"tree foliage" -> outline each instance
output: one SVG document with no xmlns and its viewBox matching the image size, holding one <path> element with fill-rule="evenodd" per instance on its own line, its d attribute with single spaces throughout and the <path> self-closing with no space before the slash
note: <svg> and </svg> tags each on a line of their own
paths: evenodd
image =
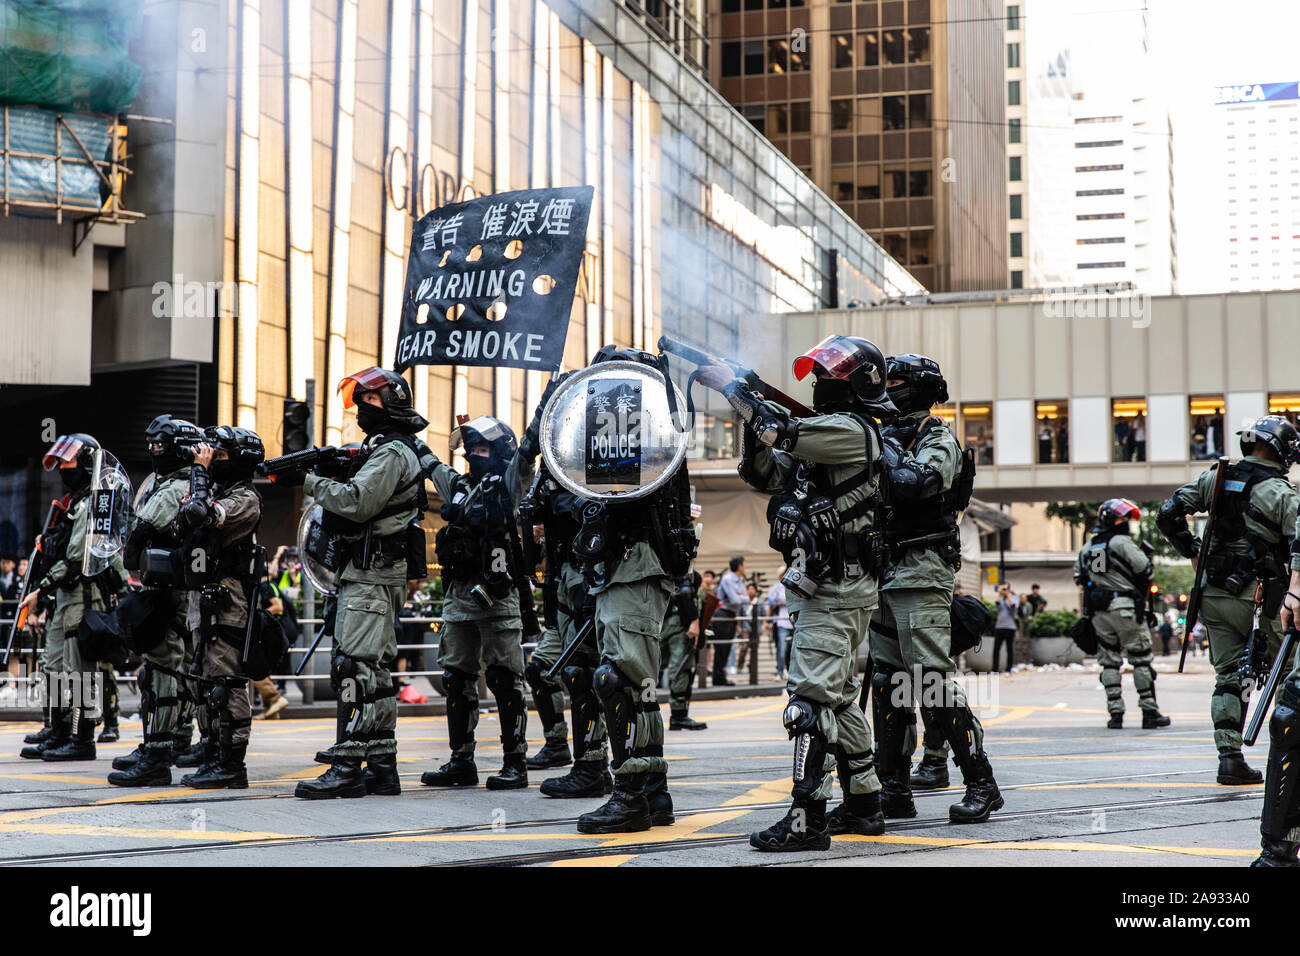
<svg viewBox="0 0 1300 956">
<path fill-rule="evenodd" d="M 1046 516 L 1060 519 L 1071 525 L 1078 527 L 1086 534 L 1096 525 L 1098 510 L 1102 502 L 1063 502 L 1049 503 L 1046 508 Z M 1136 503 L 1143 514 L 1140 520 L 1140 537 L 1153 546 L 1155 555 L 1182 561 L 1182 558 L 1156 526 L 1155 516 L 1162 502 L 1156 501 L 1141 501 Z"/>
</svg>

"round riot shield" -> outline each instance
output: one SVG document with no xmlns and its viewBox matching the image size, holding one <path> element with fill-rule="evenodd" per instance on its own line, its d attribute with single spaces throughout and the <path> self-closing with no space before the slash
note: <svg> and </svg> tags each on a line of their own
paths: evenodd
<svg viewBox="0 0 1300 956">
<path fill-rule="evenodd" d="M 122 551 L 134 517 L 133 491 L 130 479 L 125 470 L 112 454 L 101 448 L 96 451 L 92 469 L 86 528 L 82 574 L 86 576 L 98 575 L 109 567 L 114 557 Z"/>
<path fill-rule="evenodd" d="M 335 573 L 323 561 L 327 542 L 322 527 L 323 508 L 308 497 L 304 502 L 304 507 L 298 530 L 297 543 L 303 573 L 317 591 L 330 596 L 337 595 L 337 585 Z"/>
<path fill-rule="evenodd" d="M 663 375 L 658 369 L 637 362 L 617 361 L 595 364 L 570 376 L 559 386 L 545 408 L 540 425 L 540 441 L 543 458 L 552 477 L 570 492 L 584 497 L 608 501 L 632 500 L 645 496 L 667 482 L 683 462 L 687 449 L 687 434 L 677 430 L 671 414 Z M 685 399 L 672 383 L 679 408 L 685 408 Z"/>
</svg>

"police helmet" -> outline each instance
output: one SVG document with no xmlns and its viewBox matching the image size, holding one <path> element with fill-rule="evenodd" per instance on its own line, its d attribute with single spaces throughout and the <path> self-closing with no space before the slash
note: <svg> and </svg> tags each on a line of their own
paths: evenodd
<svg viewBox="0 0 1300 956">
<path fill-rule="evenodd" d="M 214 447 L 226 451 L 228 463 L 225 468 L 232 477 L 251 478 L 257 465 L 265 459 L 264 445 L 259 435 L 252 430 L 226 425 L 208 427 L 204 433 L 206 441 Z"/>
<path fill-rule="evenodd" d="M 427 427 L 429 422 L 414 410 L 412 389 L 403 377 L 394 371 L 373 366 L 345 378 L 339 383 L 338 391 L 342 398 L 345 409 L 355 407 L 362 393 L 371 392 L 377 394 L 384 412 L 392 423 L 406 429 L 417 432 Z"/>
<path fill-rule="evenodd" d="M 58 437 L 43 457 L 43 466 L 45 470 L 50 471 L 70 465 L 74 465 L 89 473 L 93 466 L 94 454 L 101 446 L 96 439 L 86 433 L 73 433 Z"/>
<path fill-rule="evenodd" d="M 928 409 L 949 399 L 947 384 L 936 361 L 925 356 L 912 353 L 888 357 L 886 361 L 886 382 L 897 380 L 902 384 L 887 387 L 889 397 L 902 415 Z"/>
<path fill-rule="evenodd" d="M 863 338 L 833 334 L 793 361 L 793 373 L 797 381 L 803 381 L 811 371 L 816 377 L 814 388 L 814 408 L 820 411 L 819 405 L 833 411 L 841 405 L 855 404 L 874 416 L 885 417 L 896 415 L 898 410 L 891 400 L 886 387 L 886 362 L 883 354 L 877 346 Z"/>
<path fill-rule="evenodd" d="M 1098 510 L 1098 524 L 1096 530 L 1107 530 L 1116 525 L 1127 527 L 1128 522 L 1141 520 L 1141 513 L 1139 508 L 1132 500 L 1113 498 L 1102 503 Z"/>
<path fill-rule="evenodd" d="M 479 444 L 486 444 L 490 450 L 490 458 L 496 463 L 503 465 L 508 464 L 513 457 L 517 448 L 516 438 L 511 428 L 499 419 L 489 416 L 481 416 L 456 426 L 450 437 L 450 450 L 453 455 L 457 449 L 464 448 L 467 454 L 470 447 Z"/>
<path fill-rule="evenodd" d="M 1250 425 L 1237 432 L 1243 454 L 1250 455 L 1257 444 L 1261 441 L 1271 448 L 1286 469 L 1295 463 L 1300 452 L 1300 434 L 1287 418 L 1279 415 L 1268 415 L 1260 418 Z"/>
</svg>

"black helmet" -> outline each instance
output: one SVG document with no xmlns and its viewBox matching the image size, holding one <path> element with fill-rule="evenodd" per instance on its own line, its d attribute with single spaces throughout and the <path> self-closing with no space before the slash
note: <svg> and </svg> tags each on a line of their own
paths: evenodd
<svg viewBox="0 0 1300 956">
<path fill-rule="evenodd" d="M 1102 503 L 1098 510 L 1098 523 L 1093 532 L 1108 530 L 1117 525 L 1123 525 L 1122 531 L 1126 529 L 1128 522 L 1141 520 L 1141 513 L 1139 508 L 1132 500 L 1115 498 L 1109 499 Z"/>
<path fill-rule="evenodd" d="M 165 476 L 191 463 L 193 446 L 203 441 L 203 432 L 191 422 L 164 414 L 156 417 L 146 428 L 145 437 L 148 453 L 156 473 Z"/>
<path fill-rule="evenodd" d="M 371 434 L 393 426 L 407 432 L 418 432 L 427 427 L 429 422 L 415 411 L 411 387 L 402 376 L 393 371 L 373 366 L 342 379 L 338 387 L 345 408 L 357 407 L 358 423 L 364 432 Z M 358 401 L 359 393 L 374 392 L 380 399 L 383 411 Z M 367 407 L 374 409 L 374 414 L 361 411 Z"/>
<path fill-rule="evenodd" d="M 890 399 L 902 415 L 929 409 L 935 405 L 947 402 L 949 396 L 946 381 L 943 377 L 938 363 L 928 357 L 911 353 L 887 358 L 886 381 L 899 380 L 902 384 L 887 388 Z"/>
<path fill-rule="evenodd" d="M 659 359 L 653 354 L 643 350 L 627 347 L 620 347 L 611 343 L 600 348 L 591 359 L 591 365 L 612 361 L 630 361 L 648 365 L 659 368 Z"/>
<path fill-rule="evenodd" d="M 1289 468 L 1295 463 L 1300 452 L 1300 434 L 1286 417 L 1275 415 L 1267 415 L 1258 419 L 1251 425 L 1238 431 L 1240 438 L 1240 446 L 1243 454 L 1249 455 L 1257 443 L 1262 441 L 1272 449 L 1285 468 Z"/>
<path fill-rule="evenodd" d="M 228 457 L 220 462 L 213 460 L 213 475 L 221 482 L 229 479 L 242 480 L 251 479 L 255 469 L 265 458 L 264 445 L 260 437 L 253 430 L 225 425 L 207 427 L 204 432 L 205 440 L 214 447 L 225 451 Z"/>
<path fill-rule="evenodd" d="M 481 467 L 481 456 L 468 455 L 469 447 L 484 443 L 491 449 L 486 470 L 500 474 L 504 472 L 515 454 L 517 447 L 516 437 L 511 428 L 499 419 L 489 416 L 481 416 L 460 424 L 451 432 L 449 445 L 452 455 L 459 448 L 464 448 L 471 467 L 471 474 L 477 473 Z"/>
<path fill-rule="evenodd" d="M 882 418 L 895 416 L 898 412 L 886 389 L 886 362 L 882 352 L 873 343 L 861 338 L 832 334 L 793 362 L 793 374 L 800 382 L 812 371 L 815 375 L 813 406 L 816 411 L 864 410 L 875 417 Z"/>
<path fill-rule="evenodd" d="M 58 437 L 43 457 L 43 466 L 48 472 L 58 469 L 65 491 L 75 493 L 89 485 L 96 451 L 101 447 L 97 440 L 88 434 L 80 433 L 73 433 Z"/>
</svg>

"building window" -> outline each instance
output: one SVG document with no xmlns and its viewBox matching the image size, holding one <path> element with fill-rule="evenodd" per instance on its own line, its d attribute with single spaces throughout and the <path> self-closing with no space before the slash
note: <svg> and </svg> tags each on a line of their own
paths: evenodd
<svg viewBox="0 0 1300 956">
<path fill-rule="evenodd" d="M 1284 394 L 1273 394 L 1269 396 L 1269 413 L 1285 417 L 1294 425 L 1300 428 L 1300 393 L 1288 393 Z"/>
<path fill-rule="evenodd" d="M 1014 219 L 1022 219 L 1022 195 L 1018 194 L 1009 195 L 1009 218 Z"/>
<path fill-rule="evenodd" d="M 889 169 L 884 172 L 886 190 L 884 198 L 889 199 L 901 199 L 906 197 L 907 179 L 907 171 L 903 169 Z"/>
<path fill-rule="evenodd" d="M 1013 106 L 1020 105 L 1020 81 L 1009 81 L 1007 85 L 1008 87 L 1008 105 Z"/>
<path fill-rule="evenodd" d="M 1015 289 L 1019 289 L 1023 288 L 1023 271 L 1019 270 L 1015 270 L 1010 272 L 1010 288 Z"/>
<path fill-rule="evenodd" d="M 1119 261 L 1096 262 L 1084 263 L 1076 263 L 1077 269 L 1099 269 L 1124 268 L 1126 264 L 1123 260 Z"/>
<path fill-rule="evenodd" d="M 1077 197 L 1115 195 L 1120 195 L 1124 194 L 1124 188 L 1093 189 L 1076 190 L 1075 194 Z"/>
<path fill-rule="evenodd" d="M 1012 118 L 1007 121 L 1008 133 L 1008 143 L 1021 143 L 1021 120 L 1018 118 Z"/>
<path fill-rule="evenodd" d="M 1023 234 L 1019 232 L 1010 233 L 1010 256 L 1013 258 L 1018 258 L 1023 256 Z"/>
<path fill-rule="evenodd" d="M 1075 148 L 1101 148 L 1105 147 L 1122 146 L 1123 140 L 1107 140 L 1105 141 L 1097 141 L 1075 142 Z"/>
<path fill-rule="evenodd" d="M 853 98 L 848 98 L 831 99 L 831 129 L 836 130 L 846 130 L 852 128 L 853 120 Z"/>
<path fill-rule="evenodd" d="M 906 60 L 905 41 L 902 30 L 885 30 L 882 35 L 882 40 L 884 55 L 884 63 L 889 64 L 904 64 Z"/>
<path fill-rule="evenodd" d="M 1007 20 L 1007 25 L 1006 29 L 1009 31 L 1015 31 L 1020 29 L 1020 7 L 1017 5 L 1007 6 L 1006 12 Z"/>
<path fill-rule="evenodd" d="M 1022 177 L 1022 166 L 1021 157 L 1017 156 L 1009 157 L 1009 181 L 1021 181 Z"/>
<path fill-rule="evenodd" d="M 1125 166 L 1121 164 L 1088 165 L 1075 167 L 1075 172 L 1086 172 L 1109 171 L 1122 170 Z"/>
<path fill-rule="evenodd" d="M 928 62 L 930 58 L 930 41 L 928 28 L 922 27 L 913 27 L 907 31 L 908 37 L 908 63 L 914 63 Z"/>
<path fill-rule="evenodd" d="M 808 133 L 810 129 L 810 101 L 798 101 L 790 104 L 790 127 L 792 133 Z"/>
<path fill-rule="evenodd" d="M 1007 46 L 1007 68 L 1012 69 L 1020 68 L 1020 43 L 1009 43 Z"/>
<path fill-rule="evenodd" d="M 834 53 L 834 68 L 852 68 L 854 64 L 852 34 L 834 34 L 831 39 Z"/>
<path fill-rule="evenodd" d="M 909 115 L 908 126 L 913 129 L 929 127 L 931 122 L 930 111 L 930 94 L 909 94 Z"/>
<path fill-rule="evenodd" d="M 767 44 L 767 72 L 775 74 L 786 74 L 789 70 L 789 41 L 782 39 L 768 39 Z"/>
<path fill-rule="evenodd" d="M 724 42 L 721 47 L 721 77 L 733 77 L 741 75 L 741 54 L 742 44 L 738 42 Z"/>
<path fill-rule="evenodd" d="M 882 128 L 887 131 L 904 129 L 906 125 L 906 117 L 905 96 L 886 96 L 881 99 Z"/>
<path fill-rule="evenodd" d="M 804 72 L 810 70 L 810 55 L 806 48 L 803 44 L 801 49 L 792 49 L 790 56 L 790 68 L 791 72 Z"/>
<path fill-rule="evenodd" d="M 880 181 L 880 166 L 860 166 L 857 171 L 857 199 L 862 200 L 877 200 L 881 198 Z"/>
<path fill-rule="evenodd" d="M 1037 423 L 1037 460 L 1039 464 L 1062 463 L 1069 463 L 1068 410 L 1068 401 L 1063 400 L 1037 402 L 1035 412 Z"/>
<path fill-rule="evenodd" d="M 927 170 L 920 170 L 912 169 L 909 174 L 909 197 L 926 197 L 931 195 L 931 172 Z"/>
<path fill-rule="evenodd" d="M 963 447 L 975 450 L 978 465 L 993 465 L 994 458 L 992 408 L 990 404 L 962 404 L 961 411 L 963 438 Z"/>
<path fill-rule="evenodd" d="M 1189 399 L 1190 438 L 1189 457 L 1193 460 L 1203 460 L 1214 459 L 1226 453 L 1225 447 L 1224 424 L 1225 405 L 1223 396 L 1194 396 Z"/>
<path fill-rule="evenodd" d="M 1146 402 L 1144 398 L 1117 398 L 1112 400 L 1113 446 L 1112 460 L 1116 462 L 1146 461 Z"/>
<path fill-rule="evenodd" d="M 744 105 L 742 114 L 749 123 L 761 134 L 766 134 L 765 121 L 765 107 L 760 104 Z"/>
<path fill-rule="evenodd" d="M 909 253 L 908 266 L 921 266 L 930 265 L 933 260 L 933 246 L 934 234 L 933 230 L 926 229 L 922 230 L 914 230 L 909 233 Z"/>
<path fill-rule="evenodd" d="M 1094 238 L 1076 239 L 1076 245 L 1117 244 L 1125 241 L 1124 237 L 1098 237 Z"/>
<path fill-rule="evenodd" d="M 1076 221 L 1112 220 L 1125 219 L 1125 213 L 1119 212 L 1119 213 L 1080 214 L 1076 215 Z"/>
<path fill-rule="evenodd" d="M 875 32 L 862 33 L 862 66 L 877 66 L 879 63 L 879 35 Z"/>
<path fill-rule="evenodd" d="M 744 42 L 744 74 L 749 75 L 758 75 L 764 73 L 764 60 L 763 49 L 764 45 L 762 40 L 749 40 Z"/>
<path fill-rule="evenodd" d="M 775 103 L 767 106 L 767 126 L 766 135 L 771 136 L 788 134 L 790 130 L 789 111 L 788 105 L 784 103 Z"/>
</svg>

